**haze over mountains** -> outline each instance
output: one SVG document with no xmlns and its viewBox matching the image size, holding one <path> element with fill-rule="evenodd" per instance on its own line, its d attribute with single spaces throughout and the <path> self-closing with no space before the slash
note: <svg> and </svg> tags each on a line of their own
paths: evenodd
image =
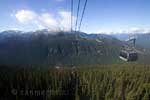
<svg viewBox="0 0 150 100">
<path fill-rule="evenodd" d="M 70 65 L 91 64 L 110 64 L 123 63 L 119 58 L 119 52 L 125 43 L 126 42 L 120 40 L 124 40 L 119 37 L 124 35 L 117 36 L 117 33 L 116 35 L 96 34 L 88 34 L 81 32 L 77 32 L 76 35 L 74 31 L 73 33 L 67 32 L 50 32 L 46 30 L 41 30 L 33 32 L 11 31 L 5 31 L 0 33 L 0 64 L 13 65 L 24 65 L 28 64 L 35 65 L 43 64 L 54 65 Z M 140 34 L 142 35 L 138 35 L 137 43 L 141 44 L 141 46 L 145 46 L 148 48 L 147 44 L 146 44 L 145 40 L 149 41 L 144 38 L 150 38 L 150 34 Z M 144 60 L 150 57 L 147 53 L 143 54 L 139 62 L 148 62 Z M 139 50 L 143 50 L 145 49 L 141 49 Z M 145 55 L 147 55 L 146 57 L 145 59 Z"/>
<path fill-rule="evenodd" d="M 133 37 L 133 35 L 136 39 L 136 44 L 145 48 L 150 48 L 150 44 L 149 46 L 150 40 L 150 33 L 136 33 L 132 34 L 123 33 L 119 34 L 112 34 L 110 35 L 122 41 L 126 41 L 129 37 Z"/>
</svg>

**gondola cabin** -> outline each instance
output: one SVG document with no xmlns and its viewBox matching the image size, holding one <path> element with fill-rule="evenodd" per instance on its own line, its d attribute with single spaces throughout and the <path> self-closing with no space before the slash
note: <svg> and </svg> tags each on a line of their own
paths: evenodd
<svg viewBox="0 0 150 100">
<path fill-rule="evenodd" d="M 119 58 L 125 61 L 136 61 L 138 59 L 138 55 L 137 52 L 136 52 L 132 50 L 124 50 L 120 51 L 120 53 Z"/>
</svg>

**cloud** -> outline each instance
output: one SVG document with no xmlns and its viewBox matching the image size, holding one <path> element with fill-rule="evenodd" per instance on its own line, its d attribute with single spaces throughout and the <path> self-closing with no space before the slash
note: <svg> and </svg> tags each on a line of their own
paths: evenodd
<svg viewBox="0 0 150 100">
<path fill-rule="evenodd" d="M 131 28 L 124 30 L 122 30 L 118 33 L 129 33 L 127 34 L 131 33 L 129 34 L 140 33 L 150 33 L 150 28 L 143 28 L 135 27 L 131 27 Z"/>
<path fill-rule="evenodd" d="M 27 23 L 36 19 L 37 18 L 37 14 L 32 11 L 28 10 L 22 10 L 18 11 L 15 15 L 15 16 L 19 22 L 23 23 Z"/>
<path fill-rule="evenodd" d="M 71 17 L 71 12 L 64 11 L 60 11 L 59 13 L 60 17 L 60 25 L 63 29 L 64 31 L 68 31 L 71 27 L 71 19 L 70 21 Z M 73 16 L 73 25 L 74 23 L 76 18 Z"/>
<path fill-rule="evenodd" d="M 44 13 L 39 14 L 34 12 L 35 11 L 27 10 L 22 10 L 18 11 L 15 15 L 15 16 L 19 23 L 26 25 L 25 24 L 31 25 L 34 24 L 36 25 L 38 29 L 44 29 L 44 28 L 54 31 L 61 30 L 59 29 L 66 31 L 70 30 L 71 24 L 70 20 L 71 18 L 71 12 L 65 11 L 59 11 L 55 17 L 53 16 L 52 15 L 52 14 L 44 12 Z M 73 15 L 73 23 L 75 22 L 75 18 Z"/>
<path fill-rule="evenodd" d="M 39 19 L 38 19 L 40 24 L 42 24 L 40 25 L 51 30 L 57 30 L 58 28 L 58 24 L 57 20 L 52 17 L 49 13 L 43 13 L 40 17 L 39 15 Z"/>
<path fill-rule="evenodd" d="M 140 28 L 134 27 L 130 29 L 128 33 L 130 32 L 135 33 L 149 33 L 150 32 L 150 28 Z"/>
<path fill-rule="evenodd" d="M 110 34 L 119 34 L 124 33 L 128 34 L 141 33 L 150 33 L 150 28 L 142 28 L 134 27 L 130 27 L 132 28 L 124 29 L 120 29 L 112 31 L 107 31 L 109 30 L 105 31 L 107 30 L 101 30 L 97 31 L 97 33 L 101 33 Z"/>
</svg>

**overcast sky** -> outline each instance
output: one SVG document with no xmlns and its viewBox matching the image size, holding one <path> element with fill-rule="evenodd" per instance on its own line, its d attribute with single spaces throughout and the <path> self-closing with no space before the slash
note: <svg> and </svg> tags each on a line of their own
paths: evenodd
<svg viewBox="0 0 150 100">
<path fill-rule="evenodd" d="M 70 28 L 70 0 L 0 0 L 0 31 L 7 30 L 15 30 L 32 31 L 40 29 L 44 29 L 46 28 L 50 30 L 69 30 Z M 109 33 L 112 32 L 148 32 L 150 31 L 150 0 L 88 0 L 88 2 L 82 27 L 81 26 L 81 31 L 88 32 L 86 33 L 99 32 L 105 32 Z M 76 17 L 76 12 L 78 0 L 74 0 L 74 13 L 73 20 L 75 23 Z M 81 8 L 83 8 L 83 4 L 85 0 L 81 0 Z M 80 10 L 80 14 L 81 16 L 81 12 Z"/>
</svg>

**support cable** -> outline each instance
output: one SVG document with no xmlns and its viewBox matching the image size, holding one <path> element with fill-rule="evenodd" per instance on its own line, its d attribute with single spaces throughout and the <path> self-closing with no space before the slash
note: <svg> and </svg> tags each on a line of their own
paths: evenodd
<svg viewBox="0 0 150 100">
<path fill-rule="evenodd" d="M 72 29 L 73 25 L 72 26 L 73 22 L 73 20 L 72 22 L 73 18 L 73 0 L 71 0 L 71 33 L 73 31 L 73 27 Z"/>
<path fill-rule="evenodd" d="M 77 15 L 76 23 L 75 27 L 75 31 L 77 31 L 78 20 L 80 8 L 80 2 L 81 0 L 78 1 L 78 2 Z"/>
<path fill-rule="evenodd" d="M 84 6 L 81 18 L 78 30 L 79 32 L 82 24 L 82 23 L 85 11 L 87 3 L 88 0 L 86 0 Z"/>
</svg>

